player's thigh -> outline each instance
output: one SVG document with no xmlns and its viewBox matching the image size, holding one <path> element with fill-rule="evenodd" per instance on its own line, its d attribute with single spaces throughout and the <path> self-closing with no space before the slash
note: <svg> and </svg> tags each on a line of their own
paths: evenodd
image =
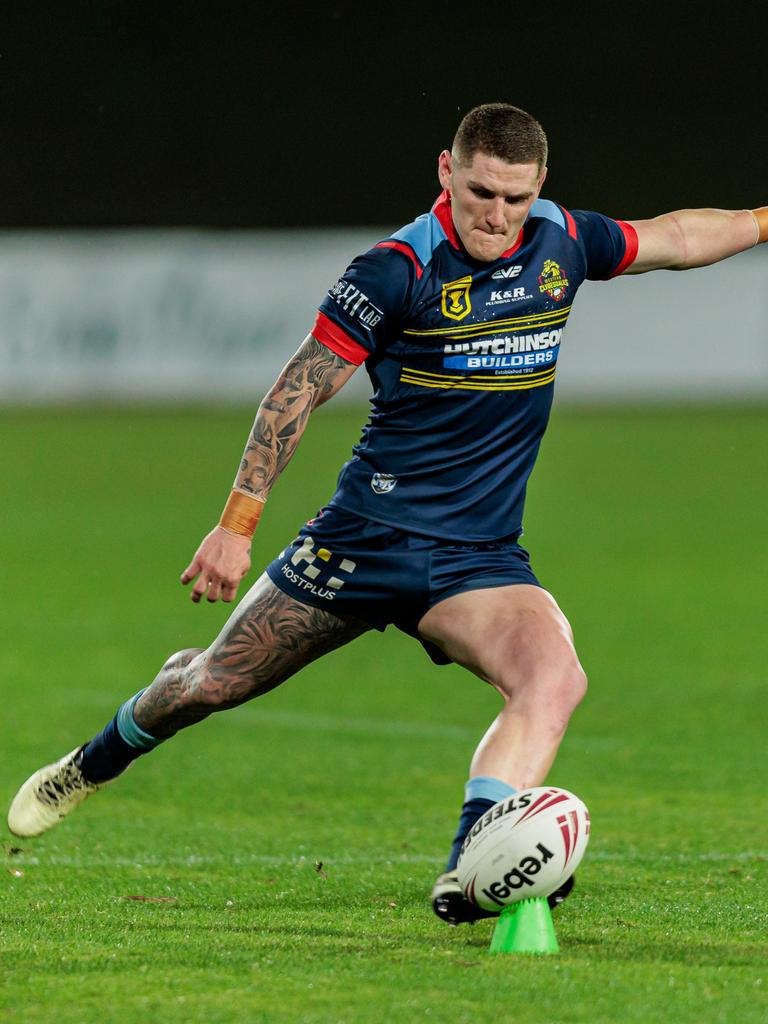
<svg viewBox="0 0 768 1024">
<path fill-rule="evenodd" d="M 572 670 L 580 672 L 570 625 L 554 599 L 548 592 L 534 585 L 517 584 L 467 591 L 450 597 L 433 606 L 419 621 L 419 632 L 424 638 L 437 645 L 447 656 L 503 690 L 547 674 L 554 675 Z"/>
<path fill-rule="evenodd" d="M 343 618 L 290 597 L 277 587 L 265 573 L 257 581 L 239 604 L 212 645 L 202 655 L 208 686 L 220 686 L 227 704 L 236 704 L 270 690 L 311 662 L 361 635 L 370 628 L 364 621 L 347 617 Z"/>
</svg>

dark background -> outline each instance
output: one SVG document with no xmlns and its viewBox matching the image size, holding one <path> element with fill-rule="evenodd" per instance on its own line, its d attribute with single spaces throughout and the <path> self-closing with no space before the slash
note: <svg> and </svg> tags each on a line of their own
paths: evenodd
<svg viewBox="0 0 768 1024">
<path fill-rule="evenodd" d="M 435 158 L 450 141 L 460 116 L 476 103 L 503 99 L 525 107 L 542 121 L 550 137 L 550 176 L 545 193 L 570 206 L 595 208 L 620 217 L 641 217 L 683 206 L 751 207 L 768 202 L 768 140 L 765 6 L 761 4 L 569 4 L 550 0 L 535 7 L 508 1 L 488 4 L 335 3 L 264 5 L 258 3 L 180 4 L 69 3 L 4 6 L 0 27 L 0 227 L 174 225 L 241 227 L 403 223 L 427 208 L 436 192 Z"/>
</svg>

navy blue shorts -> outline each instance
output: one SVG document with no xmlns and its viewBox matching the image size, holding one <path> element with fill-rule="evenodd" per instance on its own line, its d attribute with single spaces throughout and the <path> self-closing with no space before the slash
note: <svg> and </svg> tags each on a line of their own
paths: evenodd
<svg viewBox="0 0 768 1024">
<path fill-rule="evenodd" d="M 448 664 L 451 660 L 418 635 L 417 624 L 427 611 L 442 600 L 465 591 L 515 584 L 540 585 L 530 565 L 528 552 L 517 543 L 517 535 L 492 542 L 456 543 L 412 533 L 366 519 L 337 507 L 326 507 L 304 526 L 298 536 L 265 570 L 276 586 L 295 599 L 341 616 L 348 615 L 369 623 L 375 629 L 384 630 L 389 623 L 420 640 L 435 663 Z"/>
</svg>

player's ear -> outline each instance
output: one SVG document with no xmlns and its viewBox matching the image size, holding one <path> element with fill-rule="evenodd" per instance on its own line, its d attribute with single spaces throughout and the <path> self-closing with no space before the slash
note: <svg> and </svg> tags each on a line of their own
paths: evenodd
<svg viewBox="0 0 768 1024">
<path fill-rule="evenodd" d="M 450 189 L 452 170 L 452 154 L 447 150 L 443 150 L 440 154 L 438 160 L 438 175 L 441 186 L 445 189 Z"/>
<path fill-rule="evenodd" d="M 548 166 L 544 166 L 541 171 L 538 178 L 537 183 L 537 192 L 540 191 L 546 178 L 548 170 Z"/>
</svg>

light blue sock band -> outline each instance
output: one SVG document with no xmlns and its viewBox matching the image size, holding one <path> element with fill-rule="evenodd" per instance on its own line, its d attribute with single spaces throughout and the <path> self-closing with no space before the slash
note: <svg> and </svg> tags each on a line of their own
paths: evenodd
<svg viewBox="0 0 768 1024">
<path fill-rule="evenodd" d="M 517 792 L 515 788 L 499 779 L 488 776 L 477 776 L 469 780 L 465 786 L 465 802 L 475 799 L 487 799 L 496 803 Z"/>
<path fill-rule="evenodd" d="M 124 703 L 117 712 L 117 729 L 122 739 L 129 745 L 139 750 L 146 751 L 150 750 L 162 743 L 163 739 L 156 738 L 139 727 L 135 721 L 133 712 L 135 705 L 144 692 L 146 687 Z"/>
</svg>

